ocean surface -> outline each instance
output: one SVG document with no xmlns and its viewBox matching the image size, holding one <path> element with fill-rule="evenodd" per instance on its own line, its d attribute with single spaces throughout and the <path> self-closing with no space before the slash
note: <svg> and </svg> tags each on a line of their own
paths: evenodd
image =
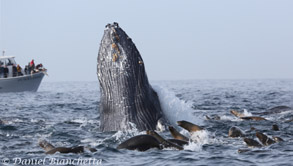
<svg viewBox="0 0 293 166">
<path fill-rule="evenodd" d="M 86 165 L 150 165 L 154 166 L 169 165 L 263 165 L 293 165 L 293 121 L 293 110 L 271 114 L 262 116 L 269 121 L 249 121 L 241 120 L 231 114 L 229 110 L 234 109 L 241 111 L 248 115 L 257 115 L 277 106 L 286 106 L 293 107 L 293 80 L 194 80 L 190 81 L 151 81 L 152 85 L 159 95 L 160 101 L 165 113 L 175 127 L 176 120 L 186 120 L 205 128 L 205 130 L 190 136 L 188 132 L 179 127 L 176 129 L 197 142 L 191 142 L 181 151 L 170 149 L 151 149 L 145 152 L 115 149 L 118 144 L 135 135 L 145 134 L 134 129 L 124 132 L 113 132 L 103 133 L 99 131 L 99 104 L 100 98 L 98 82 L 42 82 L 38 92 L 8 93 L 0 94 L 0 118 L 3 122 L 0 126 L 0 165 L 82 165 L 82 162 Z M 269 136 L 279 136 L 286 141 L 259 148 L 248 148 L 242 138 L 228 138 L 228 129 L 233 126 L 237 126 L 247 132 L 247 137 L 256 139 L 254 131 L 249 131 L 253 127 Z M 49 156 L 37 143 L 41 140 L 46 140 L 57 146 L 63 146 L 67 147 L 80 146 L 92 147 L 98 149 L 94 153 L 87 151 L 81 154 L 65 154 L 57 153 Z M 219 116 L 221 120 L 206 120 L 206 115 L 210 117 Z M 166 131 L 159 134 L 167 138 L 171 138 L 170 132 Z M 281 131 L 272 131 L 272 124 L 277 124 Z M 239 153 L 237 149 L 250 149 L 246 152 Z"/>
</svg>

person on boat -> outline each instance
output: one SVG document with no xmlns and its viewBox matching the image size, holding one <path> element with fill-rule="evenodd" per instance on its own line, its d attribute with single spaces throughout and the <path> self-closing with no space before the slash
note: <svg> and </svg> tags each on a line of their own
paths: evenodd
<svg viewBox="0 0 293 166">
<path fill-rule="evenodd" d="M 22 76 L 23 74 L 22 73 L 22 69 L 20 65 L 18 63 L 17 68 L 17 76 Z"/>
<path fill-rule="evenodd" d="M 15 64 L 13 64 L 12 69 L 13 78 L 14 77 L 18 76 L 17 75 L 17 66 L 16 68 Z"/>
<path fill-rule="evenodd" d="M 34 59 L 32 59 L 31 63 L 30 61 L 31 72 L 33 72 L 35 68 L 35 66 Z"/>
<path fill-rule="evenodd" d="M 41 63 L 37 65 L 36 68 L 38 71 L 42 71 L 43 67 L 42 63 Z"/>
<path fill-rule="evenodd" d="M 4 69 L 4 78 L 7 78 L 8 76 L 9 70 L 5 64 Z"/>
<path fill-rule="evenodd" d="M 28 65 L 25 65 L 25 69 L 24 70 L 26 76 L 29 72 L 28 71 Z"/>
<path fill-rule="evenodd" d="M 32 70 L 31 63 L 29 61 L 28 66 L 27 72 L 29 72 L 26 74 L 31 74 Z"/>
<path fill-rule="evenodd" d="M 4 76 L 4 66 L 3 68 L 2 64 L 0 64 L 0 78 L 3 78 Z"/>
<path fill-rule="evenodd" d="M 8 63 L 6 65 L 10 66 L 13 65 L 13 64 L 10 59 L 8 59 Z"/>
</svg>

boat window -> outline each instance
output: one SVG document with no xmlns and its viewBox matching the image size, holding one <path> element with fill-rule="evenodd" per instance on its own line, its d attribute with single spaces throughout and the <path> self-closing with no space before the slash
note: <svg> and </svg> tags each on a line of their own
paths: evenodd
<svg viewBox="0 0 293 166">
<path fill-rule="evenodd" d="M 14 59 L 15 58 L 12 58 L 8 59 L 9 66 L 10 65 L 16 65 L 16 63 Z"/>
<path fill-rule="evenodd" d="M 1 59 L 0 62 L 1 65 L 11 66 L 12 65 L 16 65 L 16 63 L 14 59 L 12 58 L 8 58 L 10 59 Z"/>
</svg>

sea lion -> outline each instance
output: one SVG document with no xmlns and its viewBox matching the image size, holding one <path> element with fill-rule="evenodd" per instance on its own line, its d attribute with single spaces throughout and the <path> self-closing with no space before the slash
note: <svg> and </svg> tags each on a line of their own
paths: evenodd
<svg viewBox="0 0 293 166">
<path fill-rule="evenodd" d="M 161 108 L 160 102 L 157 94 L 149 83 L 147 75 L 145 71 L 145 63 L 139 63 L 139 61 L 143 61 L 141 56 L 135 45 L 125 32 L 115 23 L 113 27 L 105 29 L 103 37 L 100 46 L 97 61 L 97 73 L 100 85 L 100 105 L 99 109 L 100 113 L 100 130 L 104 132 L 107 131 L 112 131 L 127 130 L 132 128 L 131 123 L 135 124 L 136 128 L 141 131 L 146 130 L 155 130 L 158 122 L 161 118 L 164 122 L 168 122 Z M 113 54 L 117 54 L 117 57 L 113 58 Z M 117 40 L 117 36 L 119 36 L 119 40 Z"/>
<path fill-rule="evenodd" d="M 228 134 L 229 137 L 244 137 L 245 135 L 243 131 L 239 128 L 235 126 L 234 126 L 230 128 Z"/>
<path fill-rule="evenodd" d="M 155 148 L 162 149 L 160 142 L 153 136 L 151 135 L 137 135 L 139 136 L 135 136 L 123 142 L 117 146 L 117 149 L 125 149 L 132 150 L 145 151 L 151 148 Z"/>
<path fill-rule="evenodd" d="M 253 131 L 257 129 L 255 127 L 251 127 L 250 130 L 251 131 Z"/>
<path fill-rule="evenodd" d="M 179 150 L 183 150 L 183 147 L 173 143 L 165 139 L 157 133 L 155 131 L 151 131 L 149 130 L 148 129 L 147 134 L 155 137 L 160 143 L 165 148 L 174 148 Z"/>
<path fill-rule="evenodd" d="M 41 146 L 46 152 L 44 153 L 49 154 L 53 154 L 57 152 L 64 153 L 82 153 L 84 152 L 84 148 L 83 146 L 79 146 L 71 148 L 63 147 L 55 147 L 51 144 L 44 140 L 42 140 L 39 142 L 39 146 Z"/>
<path fill-rule="evenodd" d="M 275 136 L 272 137 L 275 142 L 283 142 L 284 140 L 282 138 Z"/>
<path fill-rule="evenodd" d="M 210 117 L 207 115 L 205 116 L 207 120 L 220 120 L 221 119 L 220 116 L 216 115 L 215 115 L 211 117 Z"/>
<path fill-rule="evenodd" d="M 291 110 L 293 110 L 291 107 L 285 106 L 277 106 L 269 109 L 265 112 L 260 113 L 258 114 L 264 115 L 275 114 Z"/>
<path fill-rule="evenodd" d="M 279 131 L 279 129 L 278 125 L 274 124 L 273 126 L 272 124 L 272 130 L 277 131 Z"/>
<path fill-rule="evenodd" d="M 178 132 L 174 127 L 170 126 L 168 127 L 171 134 L 175 139 L 186 141 L 189 141 L 189 139 L 185 136 Z"/>
<path fill-rule="evenodd" d="M 270 138 L 266 135 L 262 133 L 258 132 L 256 132 L 256 135 L 260 142 L 262 142 L 262 144 L 266 146 L 270 145 L 274 143 L 277 143 L 272 139 Z"/>
<path fill-rule="evenodd" d="M 207 116 L 205 116 L 207 120 L 211 120 L 211 118 L 210 117 L 206 115 Z"/>
<path fill-rule="evenodd" d="M 4 125 L 8 124 L 8 121 L 6 120 L 1 120 L 0 118 L 0 125 Z"/>
<path fill-rule="evenodd" d="M 247 120 L 252 120 L 257 121 L 268 120 L 266 119 L 261 117 L 255 116 L 248 116 L 244 117 L 239 117 L 240 119 Z"/>
<path fill-rule="evenodd" d="M 251 150 L 249 149 L 238 149 L 238 153 L 242 153 L 249 152 Z"/>
<path fill-rule="evenodd" d="M 285 123 L 293 122 L 293 119 L 288 119 L 290 120 L 286 120 Z"/>
<path fill-rule="evenodd" d="M 239 113 L 239 112 L 235 110 L 231 110 L 230 113 L 239 118 L 240 117 L 244 117 L 244 114 L 243 113 Z"/>
<path fill-rule="evenodd" d="M 253 120 L 258 121 L 265 120 L 267 119 L 257 116 L 246 116 L 242 113 L 239 112 L 235 110 L 231 110 L 230 112 L 232 112 L 230 113 L 237 117 L 244 120 Z"/>
<path fill-rule="evenodd" d="M 199 131 L 204 129 L 202 128 L 201 127 L 190 122 L 184 121 L 177 121 L 177 124 L 181 127 L 185 129 L 190 132 L 194 132 Z"/>
<path fill-rule="evenodd" d="M 167 139 L 168 141 L 178 145 L 181 146 L 183 146 L 188 145 L 189 142 L 183 140 L 175 139 Z"/>
<path fill-rule="evenodd" d="M 262 147 L 262 146 L 259 142 L 254 140 L 255 139 L 248 138 L 244 138 L 244 142 L 250 147 Z"/>
</svg>

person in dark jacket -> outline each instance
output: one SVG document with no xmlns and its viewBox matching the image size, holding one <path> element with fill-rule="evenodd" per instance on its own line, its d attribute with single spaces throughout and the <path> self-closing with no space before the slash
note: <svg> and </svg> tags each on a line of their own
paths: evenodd
<svg viewBox="0 0 293 166">
<path fill-rule="evenodd" d="M 18 76 L 17 75 L 17 66 L 16 68 L 15 64 L 13 64 L 12 69 L 13 78 L 14 77 Z"/>
<path fill-rule="evenodd" d="M 28 65 L 26 65 L 24 71 L 26 76 L 28 73 Z"/>
<path fill-rule="evenodd" d="M 28 70 L 27 68 L 28 74 L 31 74 L 31 70 L 32 70 L 29 62 L 28 65 Z"/>
<path fill-rule="evenodd" d="M 9 70 L 5 64 L 4 69 L 4 78 L 7 78 L 8 76 Z"/>
<path fill-rule="evenodd" d="M 0 78 L 3 78 L 4 76 L 4 68 L 0 63 Z"/>
<path fill-rule="evenodd" d="M 36 67 L 37 70 L 42 70 L 43 68 L 42 62 L 40 65 L 39 63 Z"/>
</svg>

